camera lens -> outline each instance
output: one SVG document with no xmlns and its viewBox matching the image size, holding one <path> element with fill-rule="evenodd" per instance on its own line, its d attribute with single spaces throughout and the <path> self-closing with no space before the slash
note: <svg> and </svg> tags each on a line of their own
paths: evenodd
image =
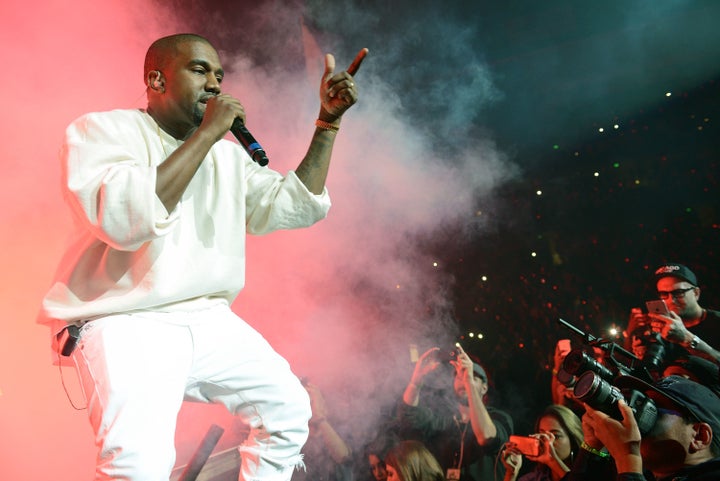
<svg viewBox="0 0 720 481">
<path fill-rule="evenodd" d="M 568 353 L 563 362 L 563 369 L 569 373 L 577 376 L 587 371 L 590 371 L 596 373 L 604 379 L 609 380 L 613 379 L 614 375 L 610 370 L 601 364 L 595 359 L 580 349 L 576 349 Z"/>
<path fill-rule="evenodd" d="M 665 347 L 662 339 L 653 339 L 647 343 L 647 350 L 642 360 L 644 365 L 651 370 L 660 370 L 663 366 L 665 358 Z"/>
<path fill-rule="evenodd" d="M 574 388 L 574 394 L 576 398 L 584 402 L 593 408 L 606 414 L 617 420 L 623 420 L 617 403 L 620 399 L 624 399 L 633 412 L 641 434 L 645 434 L 651 430 L 657 419 L 657 408 L 653 400 L 640 391 L 627 389 L 622 391 L 601 378 L 590 370 L 579 377 Z"/>
<path fill-rule="evenodd" d="M 575 376 L 565 370 L 562 366 L 558 371 L 556 375 L 557 380 L 562 384 L 568 388 L 572 388 L 575 384 L 576 380 Z"/>
<path fill-rule="evenodd" d="M 578 379 L 573 391 L 576 398 L 586 403 L 595 409 L 605 413 L 616 419 L 621 420 L 622 417 L 617 406 L 617 401 L 623 397 L 619 389 L 613 386 L 598 375 L 591 371 L 585 371 Z"/>
</svg>

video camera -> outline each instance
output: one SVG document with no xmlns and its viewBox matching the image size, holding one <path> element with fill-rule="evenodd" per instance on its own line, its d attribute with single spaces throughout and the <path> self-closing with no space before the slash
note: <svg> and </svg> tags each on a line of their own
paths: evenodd
<svg viewBox="0 0 720 481">
<path fill-rule="evenodd" d="M 668 365 L 673 363 L 682 354 L 677 345 L 665 341 L 659 333 L 652 330 L 649 320 L 644 315 L 632 320 L 631 319 L 628 335 L 630 339 L 635 338 L 639 340 L 645 351 L 642 357 L 642 363 L 649 371 L 657 376 L 661 376 L 663 371 Z"/>
<path fill-rule="evenodd" d="M 658 413 L 656 404 L 641 391 L 613 386 L 618 376 L 631 376 L 639 378 L 649 383 L 653 382 L 652 377 L 647 369 L 636 356 L 611 341 L 598 338 L 581 330 L 562 319 L 558 319 L 559 323 L 581 337 L 587 346 L 600 348 L 604 353 L 605 365 L 580 348 L 571 350 L 564 359 L 561 370 L 570 376 L 564 379 L 558 376 L 559 380 L 567 386 L 572 387 L 575 398 L 604 413 L 618 420 L 623 420 L 617 404 L 618 400 L 624 399 L 633 412 L 641 434 L 646 434 L 655 424 Z"/>
<path fill-rule="evenodd" d="M 666 345 L 660 334 L 655 332 L 643 325 L 639 325 L 634 331 L 628 334 L 641 340 L 646 349 L 642 359 L 643 363 L 648 369 L 657 370 L 661 370 L 665 363 L 667 356 L 667 350 Z"/>
</svg>

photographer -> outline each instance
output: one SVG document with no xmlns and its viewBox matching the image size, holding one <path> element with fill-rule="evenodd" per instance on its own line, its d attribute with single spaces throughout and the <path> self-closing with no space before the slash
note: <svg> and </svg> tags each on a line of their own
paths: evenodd
<svg viewBox="0 0 720 481">
<path fill-rule="evenodd" d="M 625 346 L 637 356 L 655 379 L 675 374 L 688 377 L 709 387 L 720 395 L 720 372 L 718 366 L 719 353 L 709 344 L 720 338 L 720 313 L 700 307 L 698 303 L 700 292 L 695 275 L 687 267 L 677 264 L 666 264 L 657 269 L 655 273 L 658 295 L 668 309 L 665 314 L 652 312 L 645 314 L 638 308 L 632 309 L 628 326 L 625 332 Z"/>
<path fill-rule="evenodd" d="M 720 369 L 716 363 L 705 358 L 693 355 L 681 346 L 664 340 L 658 332 L 653 331 L 649 316 L 643 315 L 632 318 L 628 329 L 627 344 L 632 353 L 642 361 L 642 365 L 647 368 L 650 375 L 656 380 L 672 375 L 681 375 L 707 386 L 720 396 Z"/>
<path fill-rule="evenodd" d="M 565 481 L 606 481 L 614 479 L 621 481 L 645 481 L 644 471 L 649 472 L 657 480 L 709 481 L 720 480 L 720 400 L 711 390 L 700 384 L 680 376 L 669 376 L 651 385 L 637 378 L 629 376 L 619 376 L 613 383 L 627 395 L 630 391 L 639 393 L 653 401 L 651 405 L 657 409 L 657 417 L 650 427 L 642 435 L 634 412 L 623 399 L 618 399 L 616 405 L 620 413 L 621 421 L 606 413 L 607 409 L 597 410 L 588 405 L 582 421 L 585 442 L 582 449 Z"/>
<path fill-rule="evenodd" d="M 649 314 L 654 332 L 660 333 L 663 339 L 669 342 L 680 345 L 692 354 L 711 360 L 717 363 L 720 362 L 720 352 L 713 347 L 720 339 L 720 312 L 703 308 L 699 304 L 700 290 L 696 276 L 690 269 L 683 265 L 671 263 L 660 266 L 655 272 L 656 285 L 659 298 L 664 300 L 670 312 L 666 315 Z"/>
<path fill-rule="evenodd" d="M 570 409 L 561 405 L 550 405 L 543 412 L 537 420 L 535 426 L 535 433 L 529 437 L 538 440 L 537 454 L 525 451 L 511 439 L 506 445 L 501 458 L 506 470 L 504 481 L 560 481 L 570 469 L 574 456 L 580 451 L 580 447 L 583 441 L 583 435 L 580 418 Z M 536 463 L 535 469 L 518 478 L 523 462 L 523 456 Z"/>
<path fill-rule="evenodd" d="M 487 406 L 488 378 L 484 368 L 472 361 L 462 348 L 458 346 L 455 359 L 447 361 L 438 347 L 427 351 L 418 359 L 410 381 L 405 390 L 399 408 L 401 435 L 404 439 L 413 439 L 423 442 L 440 462 L 448 480 L 479 481 L 498 479 L 504 474 L 495 475 L 495 458 L 513 430 L 512 418 L 503 411 Z M 454 398 L 452 404 L 444 402 L 431 403 L 425 398 L 421 401 L 421 391 L 431 373 L 441 373 L 448 365 L 448 361 L 455 371 L 453 384 Z"/>
</svg>

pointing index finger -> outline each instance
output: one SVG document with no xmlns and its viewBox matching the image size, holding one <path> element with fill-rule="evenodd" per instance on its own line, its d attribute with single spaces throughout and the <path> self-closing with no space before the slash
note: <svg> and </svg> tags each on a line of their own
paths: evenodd
<svg viewBox="0 0 720 481">
<path fill-rule="evenodd" d="M 366 48 L 362 48 L 359 52 L 347 70 L 349 74 L 354 76 L 358 70 L 361 64 L 368 53 L 370 49 Z"/>
</svg>

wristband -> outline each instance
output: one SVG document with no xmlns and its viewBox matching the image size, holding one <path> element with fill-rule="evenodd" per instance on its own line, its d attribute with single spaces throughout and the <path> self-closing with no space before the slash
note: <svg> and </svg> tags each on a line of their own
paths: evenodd
<svg viewBox="0 0 720 481">
<path fill-rule="evenodd" d="M 581 445 L 581 448 L 597 456 L 602 457 L 604 458 L 609 457 L 609 453 L 599 450 L 596 449 L 590 446 L 584 441 L 583 441 Z"/>
<path fill-rule="evenodd" d="M 316 127 L 320 128 L 322 130 L 337 132 L 339 131 L 339 126 L 317 119 L 315 122 Z"/>
</svg>

